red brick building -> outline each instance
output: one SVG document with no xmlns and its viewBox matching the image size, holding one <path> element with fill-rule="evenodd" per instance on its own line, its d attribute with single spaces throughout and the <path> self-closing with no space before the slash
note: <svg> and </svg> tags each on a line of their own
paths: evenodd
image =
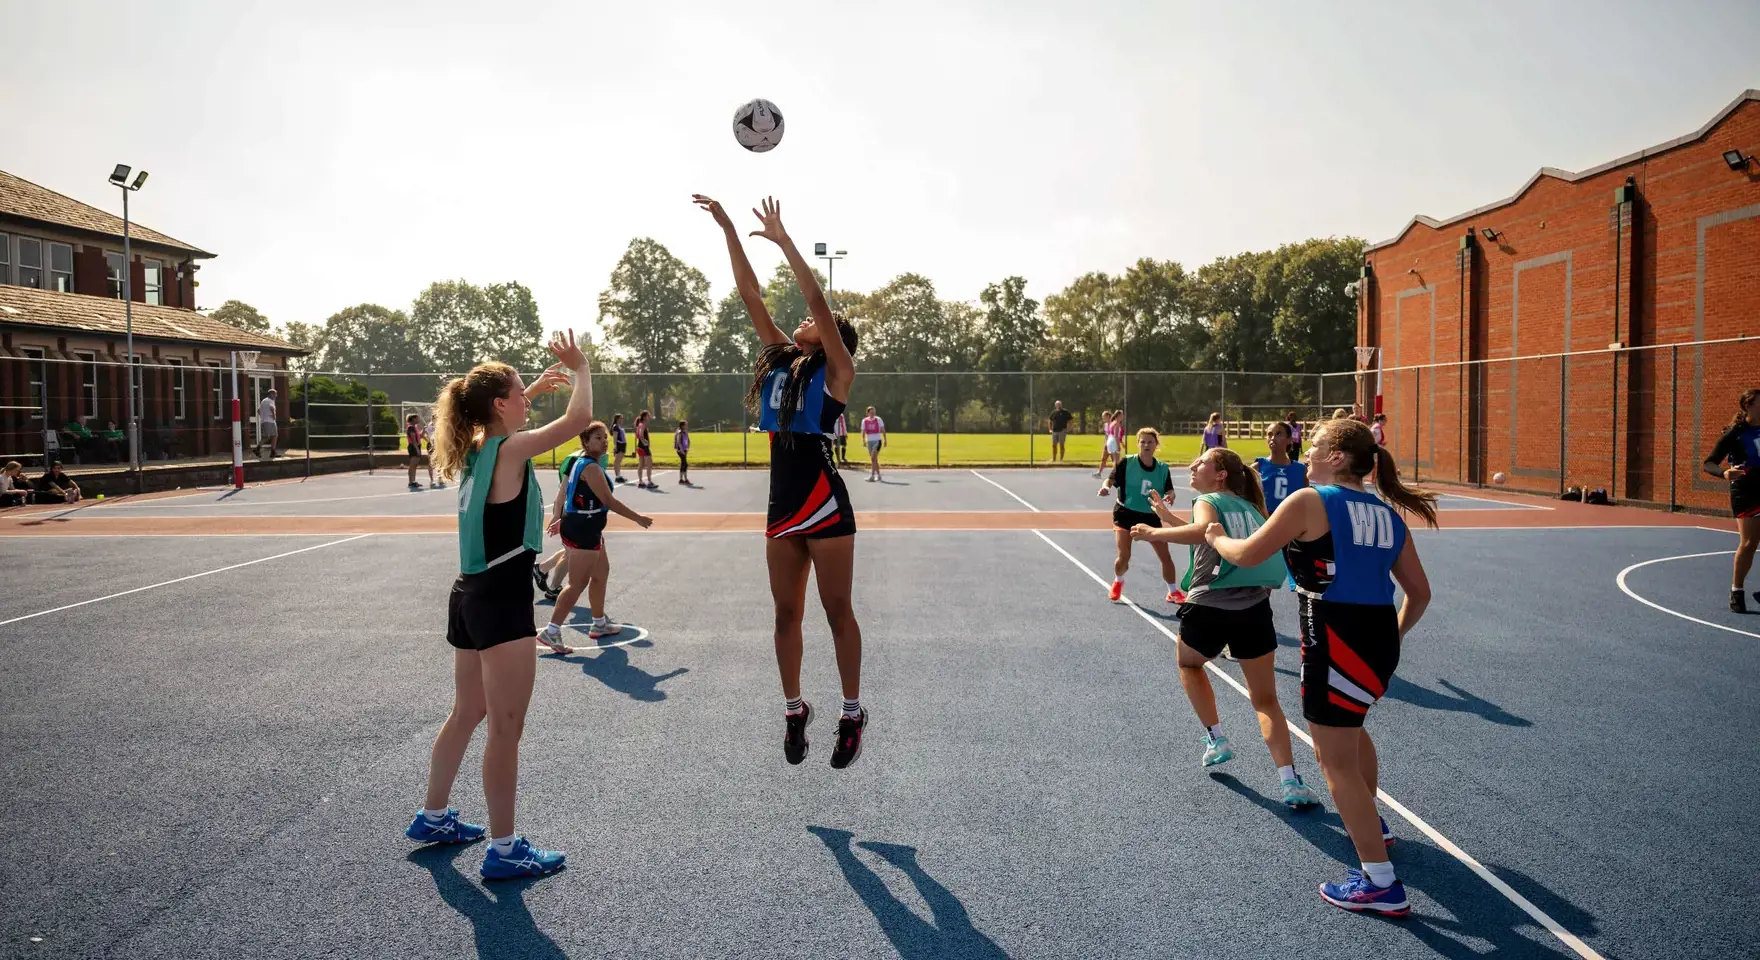
<svg viewBox="0 0 1760 960">
<path fill-rule="evenodd" d="M 93 452 L 96 445 L 78 441 L 77 427 L 102 432 L 111 422 L 126 428 L 128 379 L 122 271 L 128 269 L 136 363 L 141 367 L 139 409 L 144 459 L 212 454 L 230 451 L 231 351 L 259 350 L 259 372 L 239 377 L 245 417 L 253 421 L 261 395 L 273 386 L 279 390 L 278 420 L 288 418 L 286 361 L 302 352 L 277 338 L 241 330 L 196 312 L 196 271 L 212 254 L 134 222 L 129 225 L 129 263 L 124 264 L 122 219 L 0 170 L 0 460 L 41 461 L 46 430 L 57 434 L 64 459 Z M 113 446 L 103 445 L 104 460 L 116 454 Z"/>
<path fill-rule="evenodd" d="M 1359 297 L 1358 344 L 1379 347 L 1379 387 L 1391 448 L 1405 473 L 1440 481 L 1484 483 L 1501 471 L 1512 488 L 1552 494 L 1567 485 L 1607 488 L 1615 498 L 1708 508 L 1727 506 L 1727 485 L 1703 475 L 1696 467 L 1734 414 L 1739 391 L 1760 385 L 1760 339 L 1696 346 L 1676 345 L 1760 335 L 1760 157 L 1760 90 L 1748 90 L 1690 134 L 1578 173 L 1544 167 L 1512 196 L 1441 221 L 1418 215 L 1394 238 L 1368 247 Z M 1358 400 L 1373 405 L 1378 374 L 1367 374 Z"/>
</svg>

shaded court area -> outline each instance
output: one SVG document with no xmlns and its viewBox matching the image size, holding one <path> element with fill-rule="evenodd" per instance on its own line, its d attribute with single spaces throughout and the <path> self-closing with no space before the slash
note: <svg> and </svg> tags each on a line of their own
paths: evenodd
<svg viewBox="0 0 1760 960">
<path fill-rule="evenodd" d="M 761 527 L 763 473 L 702 472 L 697 490 L 619 491 L 661 523 L 611 533 L 610 615 L 640 629 L 603 648 L 541 660 L 522 756 L 520 830 L 570 855 L 569 870 L 532 883 L 486 884 L 475 874 L 483 849 L 414 848 L 400 833 L 420 801 L 428 747 L 450 701 L 444 598 L 456 568 L 452 490 L 403 492 L 401 472 L 119 501 L 87 509 L 0 514 L 0 640 L 8 777 L 0 782 L 8 864 L 78 843 L 79 853 L 0 873 L 0 956 L 337 957 L 1258 957 L 1291 952 L 1389 957 L 1729 957 L 1749 952 L 1760 822 L 1747 798 L 1760 764 L 1760 710 L 1752 702 L 1760 619 L 1721 611 L 1733 535 L 1704 519 L 1600 513 L 1640 526 L 1587 526 L 1579 505 L 1449 499 L 1444 530 L 1416 535 L 1437 594 L 1370 726 L 1381 747 L 1382 789 L 1418 822 L 1387 808 L 1414 914 L 1401 922 L 1350 915 L 1323 904 L 1313 889 L 1356 861 L 1335 813 L 1287 811 L 1246 700 L 1218 675 L 1218 706 L 1240 756 L 1208 774 L 1198 766 L 1200 730 L 1179 688 L 1169 633 L 1178 631 L 1147 550 L 1139 550 L 1125 604 L 1104 601 L 1113 541 L 1091 471 L 898 471 L 896 487 L 847 478 L 859 511 L 892 519 L 860 534 L 855 601 L 866 639 L 863 697 L 873 716 L 862 761 L 846 772 L 828 768 L 831 725 L 820 723 L 806 764 L 784 764 Z M 824 618 L 809 602 L 805 694 L 827 710 L 839 693 Z M 1283 705 L 1300 727 L 1293 595 L 1275 595 Z M 452 804 L 480 819 L 479 741 L 465 763 Z M 365 527 L 433 522 L 436 532 L 310 530 L 328 515 Z M 250 521 L 280 532 L 213 536 L 200 526 Z M 724 515 L 750 529 L 693 530 L 689 515 Z M 1689 756 L 1668 747 L 1667 731 L 1699 731 Z M 1320 784 L 1310 749 L 1296 744 L 1297 767 Z M 1033 526 L 1068 515 L 1087 526 Z"/>
</svg>

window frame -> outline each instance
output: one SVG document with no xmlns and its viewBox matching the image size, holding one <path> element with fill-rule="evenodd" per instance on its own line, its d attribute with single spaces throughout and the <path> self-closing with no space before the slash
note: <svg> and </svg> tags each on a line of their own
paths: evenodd
<svg viewBox="0 0 1760 960">
<path fill-rule="evenodd" d="M 43 282 L 46 271 L 44 256 L 45 241 L 36 237 L 17 236 L 16 241 L 17 248 L 16 265 L 18 285 L 40 290 L 44 289 Z M 27 242 L 35 245 L 37 264 L 34 268 L 24 264 L 24 250 Z M 26 270 L 34 271 L 36 275 L 36 284 L 23 283 Z"/>
<path fill-rule="evenodd" d="M 4 232 L 0 232 L 0 285 L 11 285 L 12 280 L 11 273 L 12 258 L 10 252 L 11 234 Z"/>
<path fill-rule="evenodd" d="M 187 419 L 186 366 L 184 360 L 180 358 L 164 357 L 161 362 L 171 368 L 172 405 L 173 421 L 183 421 Z"/>
<path fill-rule="evenodd" d="M 122 253 L 106 250 L 104 254 L 106 265 L 107 281 L 110 299 L 124 299 L 126 274 L 128 265 Z M 112 275 L 112 258 L 121 263 L 121 270 Z"/>
<path fill-rule="evenodd" d="M 143 302 L 152 305 L 163 305 L 163 294 L 164 262 L 155 258 L 142 258 L 143 270 Z"/>
<path fill-rule="evenodd" d="M 47 241 L 48 255 L 45 268 L 49 279 L 48 289 L 54 292 L 74 293 L 74 260 L 72 244 L 55 241 Z M 55 268 L 55 255 L 58 249 L 66 251 L 67 265 L 66 271 Z M 65 277 L 65 286 L 58 285 L 57 281 L 58 277 Z"/>
<path fill-rule="evenodd" d="M 82 367 L 81 382 L 81 391 L 87 406 L 87 412 L 77 418 L 82 422 L 96 419 L 99 400 L 99 381 L 97 355 L 96 351 L 71 351 L 72 355 Z"/>
<path fill-rule="evenodd" d="M 27 419 L 46 422 L 47 361 L 48 353 L 46 348 L 21 345 L 18 349 L 27 361 L 27 374 L 26 381 L 30 399 L 38 405 Z"/>
<path fill-rule="evenodd" d="M 215 409 L 213 420 L 220 421 L 227 419 L 223 378 L 224 368 L 220 360 L 207 360 L 202 363 L 212 374 L 213 382 L 211 391 L 215 402 Z"/>
</svg>

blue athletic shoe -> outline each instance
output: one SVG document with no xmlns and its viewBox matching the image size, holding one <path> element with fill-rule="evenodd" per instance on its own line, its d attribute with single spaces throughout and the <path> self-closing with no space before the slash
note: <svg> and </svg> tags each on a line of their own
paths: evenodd
<svg viewBox="0 0 1760 960">
<path fill-rule="evenodd" d="M 1209 767 L 1225 763 L 1233 758 L 1234 753 L 1225 734 L 1212 737 L 1206 735 L 1203 741 L 1205 745 L 1205 750 L 1202 756 L 1202 766 Z"/>
<path fill-rule="evenodd" d="M 1385 845 L 1390 846 L 1397 840 L 1384 818 L 1378 816 L 1383 841 Z"/>
<path fill-rule="evenodd" d="M 1355 912 L 1372 912 L 1397 917 L 1409 915 L 1409 904 L 1402 883 L 1396 880 L 1392 885 L 1384 888 L 1375 886 L 1358 870 L 1350 868 L 1344 881 L 1337 883 L 1323 883 L 1319 889 L 1321 896 L 1332 905 Z"/>
<path fill-rule="evenodd" d="M 516 838 L 510 853 L 499 854 L 493 844 L 489 847 L 480 870 L 481 877 L 492 880 L 542 876 L 563 868 L 566 857 L 562 852 L 542 850 L 533 847 L 524 836 Z"/>
<path fill-rule="evenodd" d="M 461 821 L 456 810 L 449 808 L 444 818 L 438 821 L 432 820 L 419 811 L 406 831 L 406 836 L 418 842 L 425 843 L 458 844 L 473 842 L 482 838 L 486 832 L 485 827 Z"/>
<path fill-rule="evenodd" d="M 1287 805 L 1296 808 L 1316 807 L 1321 805 L 1321 801 L 1311 788 L 1304 783 L 1298 774 L 1294 780 L 1285 780 L 1281 782 L 1282 792 L 1282 802 Z"/>
</svg>

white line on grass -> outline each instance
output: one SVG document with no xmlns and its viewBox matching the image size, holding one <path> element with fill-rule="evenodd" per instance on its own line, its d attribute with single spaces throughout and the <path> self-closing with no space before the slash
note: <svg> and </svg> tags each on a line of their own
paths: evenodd
<svg viewBox="0 0 1760 960">
<path fill-rule="evenodd" d="M 116 593 L 0 621 L 0 627 L 50 614 L 122 597 L 160 587 L 183 582 L 220 573 L 360 539 L 374 535 L 369 533 L 349 537 L 219 568 L 144 586 Z"/>
<path fill-rule="evenodd" d="M 1413 812 L 1383 791 L 1378 789 L 1377 798 L 1440 847 L 1458 860 L 1586 960 L 1604 960 L 1602 956 Z M 1040 530 L 1031 531 L 1103 587 L 1110 584 Z M 1177 635 L 1127 597 L 1122 601 L 1148 624 L 1171 640 L 1177 640 Z M 1206 667 L 1244 697 L 1248 696 L 1248 689 L 1211 661 Z M 1308 733 L 1291 721 L 1289 730 L 1312 748 L 1314 743 Z"/>
<path fill-rule="evenodd" d="M 1030 510 L 1034 512 L 1042 512 L 1041 510 L 1001 484 L 987 477 L 974 469 L 969 471 L 975 476 L 996 487 L 1025 506 Z"/>
<path fill-rule="evenodd" d="M 1623 569 L 1616 577 L 1616 583 L 1620 590 L 1628 596 L 1649 607 L 1676 617 L 1706 626 L 1754 638 L 1760 639 L 1760 633 L 1755 633 L 1700 619 L 1671 609 L 1640 596 L 1629 587 L 1626 582 L 1628 574 L 1645 566 L 1678 560 L 1715 556 L 1732 555 L 1734 551 L 1726 550 L 1658 558 L 1637 563 Z"/>
</svg>

